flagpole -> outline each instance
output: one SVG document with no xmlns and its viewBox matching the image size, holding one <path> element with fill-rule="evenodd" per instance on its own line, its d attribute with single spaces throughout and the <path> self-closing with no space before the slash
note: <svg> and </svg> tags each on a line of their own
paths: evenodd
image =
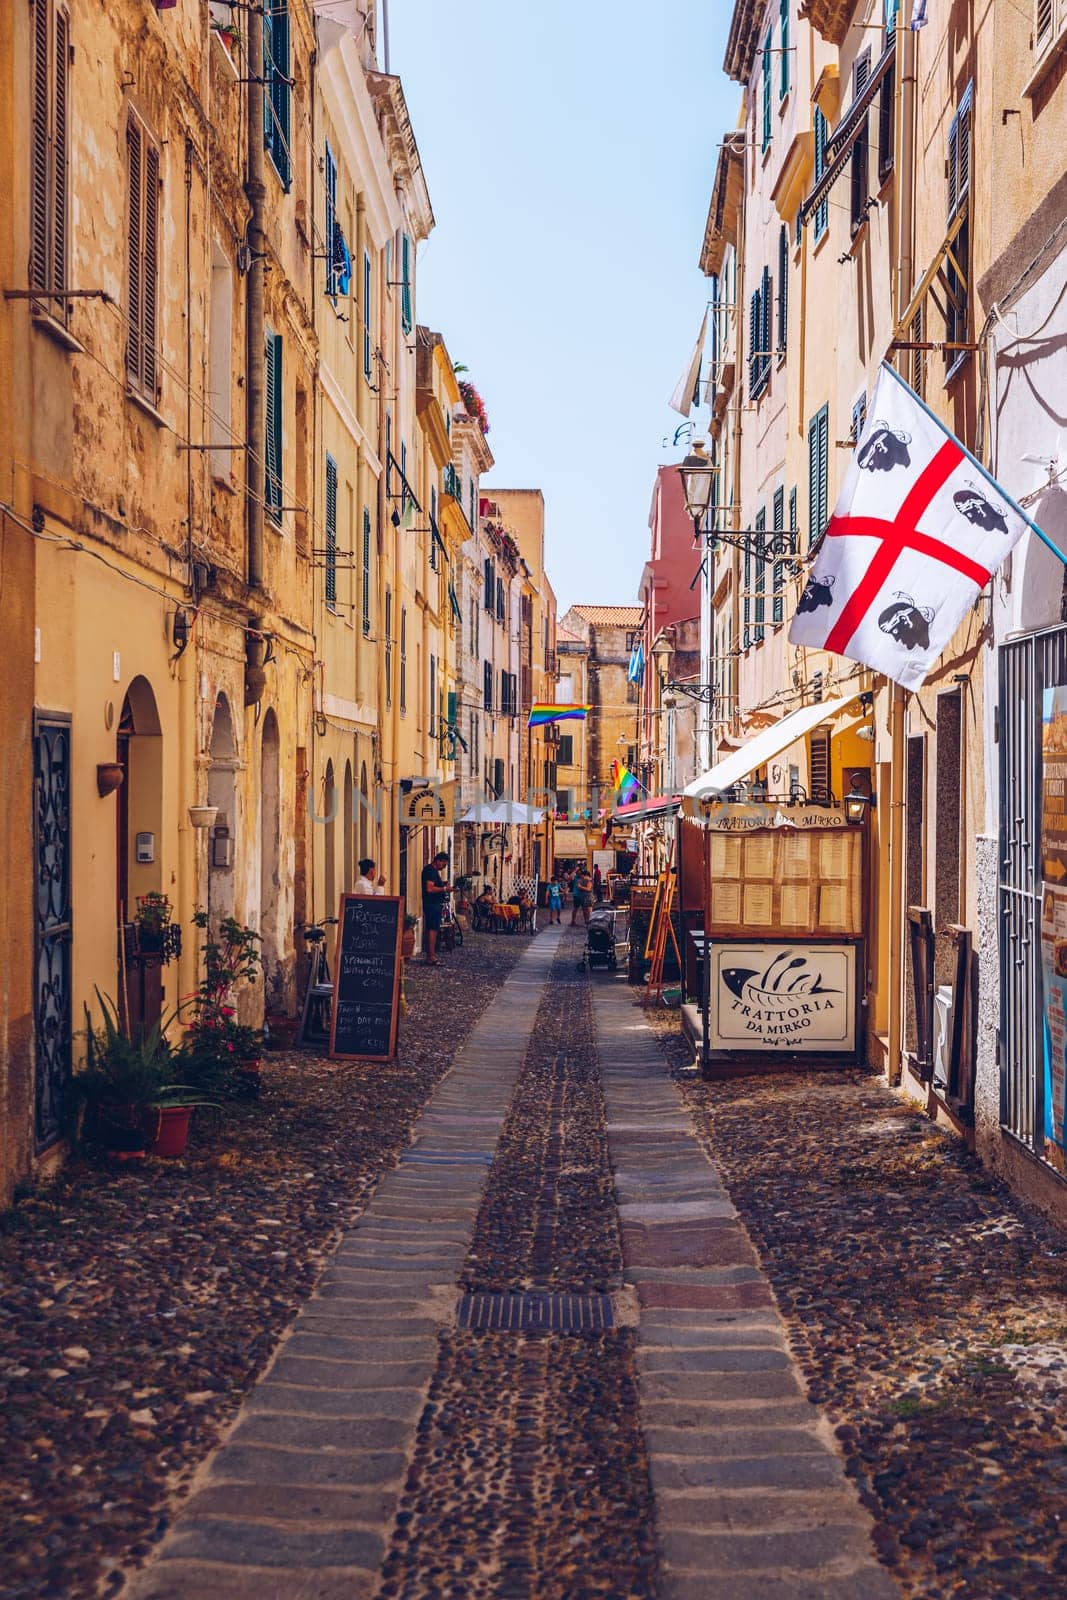
<svg viewBox="0 0 1067 1600">
<path fill-rule="evenodd" d="M 890 884 L 888 981 L 889 1031 L 887 1078 L 890 1085 L 899 1084 L 902 1075 L 904 899 L 904 783 L 906 690 L 894 681 L 890 709 L 891 755 L 890 772 L 889 871 Z"/>
<path fill-rule="evenodd" d="M 1067 556 L 1035 522 L 962 442 L 954 434 L 950 435 L 958 445 L 964 455 L 997 494 L 1007 501 L 1043 544 L 1067 567 Z M 949 432 L 944 423 L 888 361 L 883 360 L 882 366 L 908 393 L 914 401 L 942 432 Z"/>
</svg>

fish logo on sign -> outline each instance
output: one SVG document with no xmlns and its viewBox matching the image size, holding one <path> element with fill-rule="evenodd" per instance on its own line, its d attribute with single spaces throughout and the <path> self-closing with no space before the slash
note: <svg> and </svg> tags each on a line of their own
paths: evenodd
<svg viewBox="0 0 1067 1600">
<path fill-rule="evenodd" d="M 763 1012 L 784 1012 L 795 1006 L 799 997 L 839 994 L 840 990 L 824 985 L 822 973 L 814 971 L 806 957 L 785 950 L 774 957 L 765 969 L 738 967 L 727 968 L 722 971 L 722 982 L 737 999 Z"/>
</svg>

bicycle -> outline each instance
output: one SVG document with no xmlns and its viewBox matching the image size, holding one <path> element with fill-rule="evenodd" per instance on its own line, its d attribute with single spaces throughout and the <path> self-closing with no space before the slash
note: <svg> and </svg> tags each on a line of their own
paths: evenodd
<svg viewBox="0 0 1067 1600">
<path fill-rule="evenodd" d="M 309 948 L 310 964 L 297 1043 L 298 1047 L 329 1045 L 333 996 L 333 983 L 327 953 L 327 927 L 337 925 L 338 919 L 332 916 L 317 923 L 296 925 Z"/>
</svg>

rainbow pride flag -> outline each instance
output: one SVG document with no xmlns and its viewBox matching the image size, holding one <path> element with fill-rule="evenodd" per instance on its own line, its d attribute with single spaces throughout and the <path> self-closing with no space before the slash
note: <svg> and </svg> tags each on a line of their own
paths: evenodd
<svg viewBox="0 0 1067 1600">
<path fill-rule="evenodd" d="M 637 799 L 641 786 L 639 781 L 625 764 L 615 759 L 611 765 L 612 780 L 616 793 L 616 805 L 626 805 L 632 803 Z"/>
<path fill-rule="evenodd" d="M 548 704 L 534 703 L 531 708 L 528 719 L 528 727 L 537 727 L 565 720 L 577 720 L 584 721 L 591 706 L 583 704 Z"/>
</svg>

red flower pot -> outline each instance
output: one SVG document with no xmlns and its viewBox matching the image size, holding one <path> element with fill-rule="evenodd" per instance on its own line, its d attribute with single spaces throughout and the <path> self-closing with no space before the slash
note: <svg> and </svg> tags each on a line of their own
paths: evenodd
<svg viewBox="0 0 1067 1600">
<path fill-rule="evenodd" d="M 152 1114 L 158 1119 L 156 1131 L 149 1144 L 151 1154 L 167 1158 L 181 1157 L 186 1151 L 189 1126 L 193 1108 L 188 1106 L 155 1107 Z"/>
</svg>

